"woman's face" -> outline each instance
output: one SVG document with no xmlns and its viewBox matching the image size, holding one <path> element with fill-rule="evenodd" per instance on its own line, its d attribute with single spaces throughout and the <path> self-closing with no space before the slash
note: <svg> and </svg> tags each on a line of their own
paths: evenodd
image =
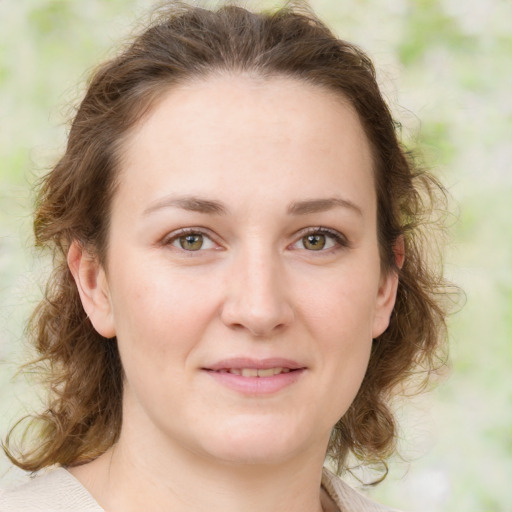
<svg viewBox="0 0 512 512">
<path fill-rule="evenodd" d="M 397 275 L 381 273 L 376 227 L 376 202 L 370 148 L 357 117 L 346 101 L 322 89 L 289 78 L 261 80 L 244 76 L 225 76 L 194 82 L 172 89 L 126 139 L 118 187 L 113 200 L 106 270 L 96 266 L 96 279 L 90 279 L 93 300 L 83 299 L 92 322 L 104 336 L 116 336 L 125 372 L 123 431 L 142 434 L 146 443 L 167 443 L 177 449 L 223 461 L 244 462 L 281 461 L 310 453 L 325 453 L 331 429 L 353 401 L 367 368 L 373 338 L 385 331 L 394 301 Z"/>
</svg>

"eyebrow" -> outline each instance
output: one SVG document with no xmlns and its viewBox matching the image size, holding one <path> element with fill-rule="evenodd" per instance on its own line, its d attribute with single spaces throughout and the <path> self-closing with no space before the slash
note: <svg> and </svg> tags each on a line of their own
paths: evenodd
<svg viewBox="0 0 512 512">
<path fill-rule="evenodd" d="M 224 215 L 227 211 L 224 205 L 217 201 L 205 199 L 193 196 L 186 196 L 184 197 L 166 197 L 153 203 L 147 208 L 144 210 L 143 214 L 147 215 L 161 209 L 173 207 L 195 212 L 210 214 Z"/>
<path fill-rule="evenodd" d="M 293 202 L 288 209 L 288 213 L 294 215 L 305 215 L 307 214 L 323 212 L 337 207 L 346 208 L 353 211 L 362 217 L 363 214 L 362 209 L 354 203 L 352 201 L 338 197 L 333 197 L 329 198 L 324 198 Z"/>
<path fill-rule="evenodd" d="M 190 211 L 206 214 L 226 215 L 228 209 L 220 202 L 214 200 L 210 200 L 194 196 L 185 196 L 183 197 L 166 197 L 158 200 L 145 209 L 143 214 L 148 215 L 158 210 L 168 208 L 179 208 Z M 361 208 L 351 201 L 338 197 L 331 197 L 292 202 L 286 212 L 291 215 L 305 215 L 327 211 L 334 208 L 345 208 L 353 211 L 362 217 L 363 214 Z"/>
</svg>

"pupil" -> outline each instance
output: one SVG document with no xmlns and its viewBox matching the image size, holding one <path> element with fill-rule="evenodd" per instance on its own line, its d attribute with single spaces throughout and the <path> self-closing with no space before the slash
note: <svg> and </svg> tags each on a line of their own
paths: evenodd
<svg viewBox="0 0 512 512">
<path fill-rule="evenodd" d="M 190 234 L 192 235 L 187 235 L 180 238 L 180 244 L 183 249 L 190 250 L 197 250 L 201 248 L 203 243 L 203 239 L 202 235 L 198 234 Z"/>
</svg>

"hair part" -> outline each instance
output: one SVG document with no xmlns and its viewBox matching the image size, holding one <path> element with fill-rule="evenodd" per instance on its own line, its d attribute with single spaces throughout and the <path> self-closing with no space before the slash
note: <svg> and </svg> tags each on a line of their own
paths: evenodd
<svg viewBox="0 0 512 512">
<path fill-rule="evenodd" d="M 327 89 L 348 101 L 357 113 L 372 149 L 377 197 L 378 238 L 383 271 L 399 273 L 397 299 L 389 327 L 373 344 L 369 367 L 356 398 L 332 432 L 328 455 L 342 470 L 350 453 L 367 465 L 384 461 L 395 450 L 396 426 L 390 401 L 404 383 L 421 371 L 424 383 L 443 360 L 445 307 L 442 301 L 446 290 L 440 270 L 427 257 L 432 248 L 425 243 L 425 224 L 444 192 L 442 186 L 428 173 L 418 167 L 398 140 L 397 127 L 380 92 L 371 60 L 358 47 L 339 39 L 306 7 L 290 4 L 271 13 L 255 13 L 231 4 L 212 10 L 174 2 L 159 10 L 153 23 L 116 57 L 97 68 L 73 121 L 65 153 L 55 167 L 40 182 L 34 224 L 36 245 L 53 252 L 55 264 L 43 299 L 30 320 L 29 328 L 39 357 L 34 363 L 50 392 L 47 409 L 33 418 L 25 436 L 30 439 L 30 428 L 37 428 L 37 442 L 14 453 L 9 435 L 3 448 L 13 463 L 31 472 L 56 463 L 71 467 L 94 459 L 117 441 L 122 423 L 123 371 L 115 339 L 105 339 L 95 331 L 84 311 L 65 257 L 73 240 L 106 262 L 110 209 L 122 158 L 123 143 L 140 120 L 172 87 L 216 73 L 247 73 L 261 78 L 290 77 Z M 400 236 L 404 242 L 405 260 L 402 269 L 396 267 L 393 249 Z"/>
</svg>

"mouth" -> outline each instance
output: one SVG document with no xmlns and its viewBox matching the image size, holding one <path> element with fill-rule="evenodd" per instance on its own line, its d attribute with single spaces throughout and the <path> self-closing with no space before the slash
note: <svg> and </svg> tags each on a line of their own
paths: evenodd
<svg viewBox="0 0 512 512">
<path fill-rule="evenodd" d="M 215 362 L 215 363 L 203 368 L 203 370 L 220 373 L 227 373 L 244 377 L 269 377 L 306 369 L 304 365 L 290 359 L 278 358 L 257 359 L 241 357 L 231 358 Z"/>
<path fill-rule="evenodd" d="M 284 373 L 288 373 L 291 371 L 296 371 L 289 368 L 279 367 L 275 367 L 273 368 L 228 368 L 219 370 L 220 373 L 229 373 L 235 375 L 239 375 L 243 377 L 259 377 L 261 378 L 270 377 Z"/>
<path fill-rule="evenodd" d="M 237 358 L 220 361 L 202 369 L 215 379 L 219 383 L 237 392 L 254 396 L 258 395 L 273 394 L 297 382 L 308 368 L 292 360 L 277 358 L 258 360 L 243 358 Z"/>
</svg>

